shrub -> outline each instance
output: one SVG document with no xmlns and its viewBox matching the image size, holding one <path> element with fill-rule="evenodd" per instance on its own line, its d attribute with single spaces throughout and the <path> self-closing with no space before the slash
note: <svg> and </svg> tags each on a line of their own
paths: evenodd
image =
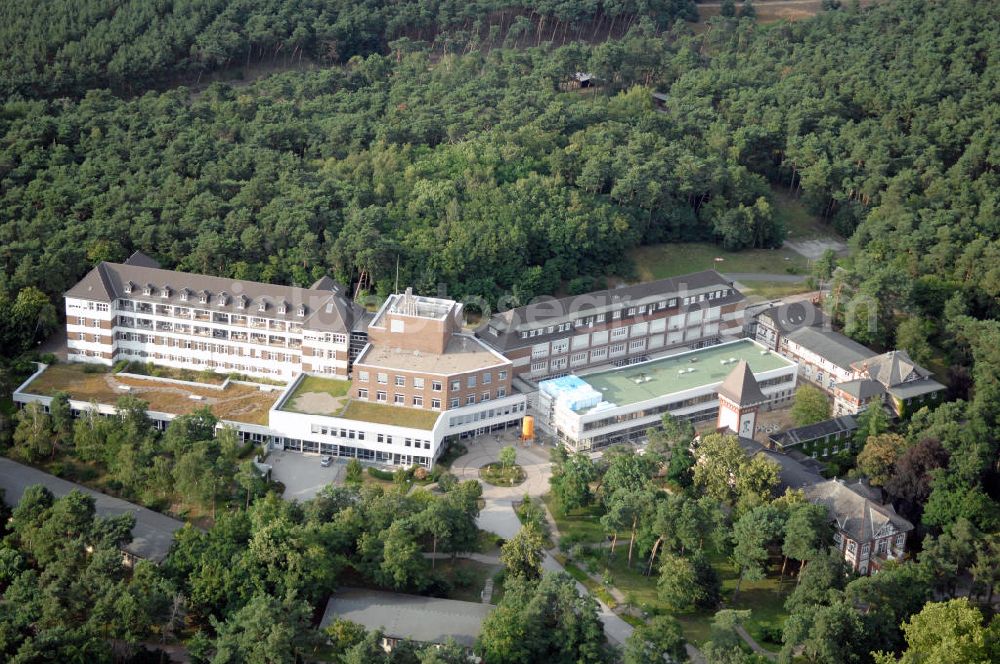
<svg viewBox="0 0 1000 664">
<path fill-rule="evenodd" d="M 368 470 L 369 475 L 374 478 L 385 481 L 393 481 L 394 475 L 392 472 L 386 471 L 373 467 L 369 467 Z"/>
<path fill-rule="evenodd" d="M 82 371 L 88 374 L 97 373 L 101 373 L 104 369 L 101 365 L 93 364 L 84 364 Z"/>
<path fill-rule="evenodd" d="M 413 478 L 418 481 L 423 481 L 427 479 L 429 474 L 427 470 L 423 467 L 416 467 L 413 471 Z"/>
</svg>

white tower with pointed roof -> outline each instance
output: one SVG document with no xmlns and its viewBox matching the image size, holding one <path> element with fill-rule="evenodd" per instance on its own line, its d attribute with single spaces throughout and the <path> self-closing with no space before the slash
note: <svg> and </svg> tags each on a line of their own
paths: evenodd
<svg viewBox="0 0 1000 664">
<path fill-rule="evenodd" d="M 743 437 L 753 438 L 758 408 L 767 401 L 746 361 L 742 359 L 719 386 L 719 411 L 717 425 L 719 429 L 729 429 Z"/>
</svg>

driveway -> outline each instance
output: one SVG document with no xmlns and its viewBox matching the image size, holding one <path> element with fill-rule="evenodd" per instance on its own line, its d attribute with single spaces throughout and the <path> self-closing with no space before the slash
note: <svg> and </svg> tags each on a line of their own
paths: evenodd
<svg viewBox="0 0 1000 664">
<path fill-rule="evenodd" d="M 289 500 L 307 501 L 316 496 L 321 489 L 330 484 L 342 484 L 345 462 L 335 459 L 331 466 L 325 468 L 320 465 L 320 455 L 271 450 L 265 463 L 272 464 L 272 478 L 283 483 L 286 487 L 282 498 Z"/>
<path fill-rule="evenodd" d="M 524 448 L 518 441 L 516 432 L 509 432 L 497 441 L 495 435 L 483 436 L 464 442 L 469 452 L 455 461 L 450 469 L 460 480 L 478 479 L 478 469 L 487 463 L 497 460 L 500 448 L 509 445 L 515 445 L 517 452 L 517 463 L 525 469 L 527 480 L 517 487 L 496 487 L 482 482 L 484 505 L 478 520 L 479 527 L 507 539 L 513 537 L 521 526 L 513 508 L 513 503 L 522 499 L 526 493 L 533 497 L 539 497 L 548 491 L 551 472 L 550 447 L 536 443 Z M 598 612 L 607 636 L 612 643 L 621 645 L 633 631 L 632 627 L 613 612 L 610 608 L 595 597 L 598 604 Z M 564 567 L 547 551 L 541 565 L 545 571 L 565 572 Z M 582 595 L 589 592 L 583 584 L 576 582 L 577 589 Z"/>
</svg>

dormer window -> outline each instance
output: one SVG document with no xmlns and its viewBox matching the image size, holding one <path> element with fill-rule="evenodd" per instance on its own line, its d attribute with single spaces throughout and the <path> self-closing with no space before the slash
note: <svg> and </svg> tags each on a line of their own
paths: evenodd
<svg viewBox="0 0 1000 664">
<path fill-rule="evenodd" d="M 124 292 L 129 294 L 133 292 L 134 285 L 131 281 L 127 281 L 124 286 Z"/>
<path fill-rule="evenodd" d="M 287 312 L 287 303 L 283 301 L 281 301 L 278 305 L 278 313 L 281 314 L 286 314 Z"/>
<path fill-rule="evenodd" d="M 265 301 L 261 301 L 258 306 L 258 312 L 262 312 L 266 311 L 267 307 L 267 305 Z"/>
<path fill-rule="evenodd" d="M 188 289 L 184 288 L 182 288 L 179 293 L 180 295 L 180 300 L 183 301 L 187 301 L 189 293 Z"/>
<path fill-rule="evenodd" d="M 203 290 L 199 292 L 199 302 L 203 304 L 208 302 L 208 295 L 207 291 Z"/>
<path fill-rule="evenodd" d="M 300 305 L 297 310 L 297 315 L 301 317 L 305 315 L 305 309 L 304 305 Z"/>
<path fill-rule="evenodd" d="M 161 291 L 161 297 L 164 298 L 169 298 L 170 296 L 171 290 L 169 286 L 165 286 Z"/>
<path fill-rule="evenodd" d="M 225 306 L 228 301 L 228 297 L 226 293 L 220 293 L 217 297 L 217 306 Z"/>
<path fill-rule="evenodd" d="M 241 295 L 237 299 L 236 305 L 238 309 L 244 309 L 246 306 L 247 300 L 245 296 Z"/>
</svg>

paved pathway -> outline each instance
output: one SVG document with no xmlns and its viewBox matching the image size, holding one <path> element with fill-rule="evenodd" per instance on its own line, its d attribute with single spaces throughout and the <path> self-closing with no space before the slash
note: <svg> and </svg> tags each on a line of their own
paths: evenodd
<svg viewBox="0 0 1000 664">
<path fill-rule="evenodd" d="M 772 660 L 776 658 L 776 654 L 761 647 L 751 636 L 742 625 L 737 625 L 735 630 L 739 635 L 751 648 L 754 652 Z"/>
<path fill-rule="evenodd" d="M 483 482 L 483 498 L 485 503 L 478 520 L 478 526 L 508 540 L 516 534 L 521 525 L 513 509 L 513 503 L 522 499 L 525 493 L 533 497 L 539 497 L 547 491 L 550 473 L 549 448 L 537 444 L 530 447 L 518 447 L 517 462 L 526 470 L 527 480 L 517 487 L 496 487 Z M 452 463 L 452 471 L 460 480 L 477 479 L 479 467 L 497 459 L 501 447 L 514 443 L 516 434 L 509 433 L 498 442 L 493 436 L 478 438 L 466 443 L 470 452 Z M 633 631 L 632 626 L 625 622 L 606 605 L 595 597 L 598 604 L 598 612 L 607 636 L 612 643 L 621 645 Z M 541 565 L 545 571 L 565 572 L 564 567 L 547 551 Z M 590 594 L 585 585 L 576 582 L 578 592 Z"/>
</svg>

